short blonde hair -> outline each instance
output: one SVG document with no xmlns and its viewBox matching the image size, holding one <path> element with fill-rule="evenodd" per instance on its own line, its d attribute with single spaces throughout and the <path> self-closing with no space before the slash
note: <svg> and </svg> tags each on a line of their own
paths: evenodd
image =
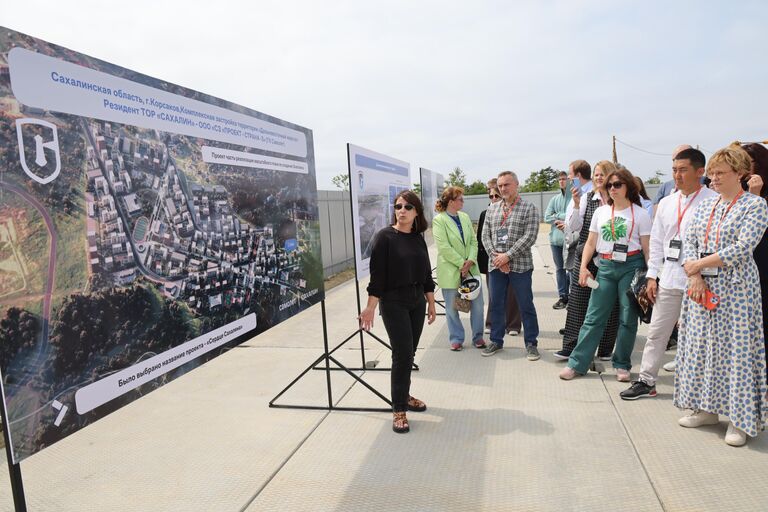
<svg viewBox="0 0 768 512">
<path fill-rule="evenodd" d="M 731 145 L 715 152 L 710 158 L 706 167 L 707 175 L 713 167 L 718 164 L 724 164 L 728 166 L 741 177 L 747 174 L 751 173 L 751 159 L 748 153 L 741 147 L 737 145 Z"/>
</svg>

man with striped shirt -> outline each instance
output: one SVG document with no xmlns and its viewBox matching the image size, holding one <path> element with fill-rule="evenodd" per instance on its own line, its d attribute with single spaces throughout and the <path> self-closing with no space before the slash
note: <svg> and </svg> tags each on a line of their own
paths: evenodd
<svg viewBox="0 0 768 512">
<path fill-rule="evenodd" d="M 492 356 L 503 348 L 505 329 L 505 307 L 507 286 L 511 285 L 521 311 L 524 337 L 528 360 L 535 361 L 540 357 L 537 347 L 537 340 L 539 329 L 536 310 L 533 302 L 532 279 L 533 262 L 531 249 L 536 240 L 539 227 L 539 215 L 534 205 L 521 198 L 518 192 L 519 184 L 517 176 L 512 171 L 502 171 L 498 177 L 497 184 L 503 200 L 489 206 L 482 231 L 482 242 L 489 256 L 490 293 L 492 306 L 490 342 L 483 352 L 482 356 Z"/>
</svg>

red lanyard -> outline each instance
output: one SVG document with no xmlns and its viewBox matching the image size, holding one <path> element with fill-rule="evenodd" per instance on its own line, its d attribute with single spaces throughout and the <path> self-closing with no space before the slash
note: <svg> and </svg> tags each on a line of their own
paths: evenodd
<svg viewBox="0 0 768 512">
<path fill-rule="evenodd" d="M 627 238 L 627 244 L 629 245 L 634 228 L 635 225 L 634 206 L 630 205 L 632 216 L 632 225 L 629 234 Z M 614 227 L 614 214 L 615 204 L 613 204 L 611 210 L 611 230 L 613 239 L 616 240 L 616 237 Z"/>
<path fill-rule="evenodd" d="M 506 214 L 503 214 L 503 220 L 501 224 L 501 227 L 503 227 L 508 217 L 518 202 L 520 198 L 519 193 L 514 203 L 510 206 Z M 505 201 L 504 206 L 506 206 L 506 202 Z"/>
<path fill-rule="evenodd" d="M 700 186 L 699 188 L 690 200 L 685 208 L 681 213 L 680 209 L 681 205 L 682 192 L 678 197 L 677 208 L 678 213 L 677 226 L 677 230 L 676 237 L 680 232 L 681 223 L 684 218 L 687 211 L 690 207 L 693 202 L 700 192 L 703 187 Z"/>
<path fill-rule="evenodd" d="M 717 233 L 715 245 L 715 252 L 719 245 L 720 233 L 720 229 L 724 219 L 732 207 L 740 197 L 744 193 L 742 189 L 731 202 L 721 217 L 719 221 L 717 229 Z M 710 230 L 715 211 L 723 196 L 720 196 L 714 205 L 711 212 L 708 222 L 707 227 L 704 238 L 704 248 L 706 252 L 708 245 L 708 237 Z"/>
</svg>

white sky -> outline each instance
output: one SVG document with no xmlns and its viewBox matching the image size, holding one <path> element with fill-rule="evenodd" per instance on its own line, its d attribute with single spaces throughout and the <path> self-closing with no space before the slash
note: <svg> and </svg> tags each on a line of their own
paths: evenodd
<svg viewBox="0 0 768 512">
<path fill-rule="evenodd" d="M 489 178 L 503 169 L 515 170 L 523 181 L 530 172 L 549 165 L 564 170 L 573 159 L 611 159 L 611 135 L 642 149 L 667 155 L 680 143 L 700 144 L 707 154 L 735 140 L 768 140 L 767 66 L 763 64 L 768 43 L 768 2 L 554 1 L 322 1 L 69 1 L 0 0 L 1 25 L 149 75 L 225 99 L 313 129 L 319 189 L 332 189 L 331 176 L 347 172 L 345 143 L 349 142 L 411 163 L 412 181 L 417 182 L 419 165 L 446 174 L 459 165 L 471 180 Z M 647 154 L 618 144 L 619 160 L 635 173 L 647 179 L 659 168 L 669 177 L 670 157 Z"/>
</svg>

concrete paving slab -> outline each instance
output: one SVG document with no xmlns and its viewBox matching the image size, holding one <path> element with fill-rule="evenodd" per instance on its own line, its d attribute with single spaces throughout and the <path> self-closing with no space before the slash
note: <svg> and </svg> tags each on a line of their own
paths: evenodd
<svg viewBox="0 0 768 512">
<path fill-rule="evenodd" d="M 319 503 L 326 510 L 433 510 L 437 511 L 494 510 L 613 510 L 616 504 L 608 498 L 611 489 L 622 489 L 622 502 L 629 510 L 662 510 L 599 377 L 593 376 L 566 384 L 556 378 L 556 365 L 545 359 L 535 362 L 526 361 L 523 349 L 508 349 L 493 358 L 481 358 L 479 351 L 467 349 L 458 353 L 432 345 L 419 360 L 422 370 L 413 374 L 413 393 L 429 404 L 427 413 L 409 413 L 412 430 L 407 436 L 391 432 L 391 414 L 331 414 L 247 510 L 316 510 Z M 359 399 L 357 386 L 343 400 Z M 297 494 L 294 489 L 309 482 L 310 488 Z M 387 375 L 372 379 L 386 385 Z"/>
<path fill-rule="evenodd" d="M 723 510 L 768 511 L 768 488 L 765 484 L 765 476 L 768 472 L 768 437 L 764 433 L 749 441 L 745 447 L 735 448 L 725 444 L 724 437 L 728 422 L 722 415 L 720 425 L 689 429 L 678 426 L 677 419 L 688 413 L 672 407 L 674 376 L 662 370 L 657 386 L 658 397 L 633 401 L 622 401 L 618 394 L 628 386 L 606 377 L 606 388 L 611 398 L 644 467 L 666 510 Z M 634 353 L 638 366 L 642 355 L 641 350 Z M 665 360 L 673 360 L 673 354 L 668 353 Z"/>
<path fill-rule="evenodd" d="M 150 510 L 174 511 L 351 510 L 477 510 L 568 511 L 597 510 L 663 511 L 767 510 L 768 438 L 763 434 L 743 448 L 728 447 L 722 440 L 725 424 L 691 431 L 675 424 L 681 413 L 671 406 L 672 375 L 662 374 L 658 399 L 627 403 L 617 397 L 626 384 L 616 383 L 612 369 L 567 383 L 556 378 L 561 365 L 551 354 L 560 348 L 559 330 L 567 312 L 550 309 L 557 297 L 546 233 L 539 235 L 533 281 L 541 331 L 541 361 L 527 362 L 520 337 L 506 337 L 504 352 L 487 359 L 471 346 L 459 353 L 449 351 L 444 317 L 426 327 L 416 359 L 422 370 L 413 374 L 413 393 L 429 403 L 427 413 L 410 413 L 412 432 L 403 436 L 391 432 L 391 414 L 268 409 L 267 402 L 322 353 L 322 324 L 318 305 L 21 463 L 29 511 Z M 357 328 L 354 281 L 328 292 L 329 337 L 338 342 Z M 381 407 L 384 403 L 342 372 L 332 372 L 334 399 L 342 406 Z M 311 371 L 280 401 L 308 405 L 326 403 L 325 372 Z M 366 359 L 389 367 L 389 352 L 371 340 L 365 341 Z M 343 364 L 358 365 L 361 357 L 359 342 L 352 342 L 336 353 Z M 362 378 L 389 397 L 389 373 L 368 371 Z M 0 485 L 0 510 L 13 510 L 7 477 Z M 646 326 L 642 326 L 633 360 L 639 364 Z M 387 339 L 379 317 L 374 330 Z"/>
</svg>

